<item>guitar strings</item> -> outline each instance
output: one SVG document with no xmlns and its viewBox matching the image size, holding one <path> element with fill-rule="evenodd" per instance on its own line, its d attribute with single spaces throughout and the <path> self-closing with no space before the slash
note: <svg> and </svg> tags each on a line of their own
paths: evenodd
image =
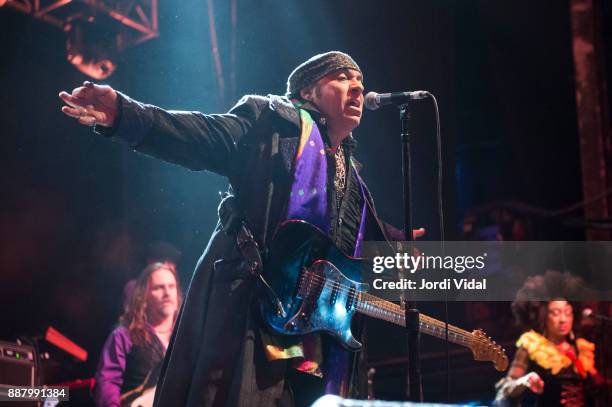
<svg viewBox="0 0 612 407">
<path fill-rule="evenodd" d="M 496 354 L 501 350 L 500 345 L 494 345 L 487 339 L 481 338 L 470 332 L 449 324 L 449 332 L 453 331 L 456 339 L 459 335 L 468 343 L 476 343 L 493 347 Z M 356 302 L 365 305 L 361 297 L 368 297 L 377 301 L 386 301 L 350 286 L 344 285 L 336 281 L 332 281 L 338 291 L 344 293 L 350 294 L 353 289 Z M 306 275 L 310 275 L 307 290 L 311 290 L 314 282 L 322 284 L 321 289 L 330 281 L 324 276 L 322 276 L 313 271 L 305 270 L 300 275 L 301 280 Z M 396 315 L 405 321 L 399 321 L 406 323 L 403 314 L 403 310 L 396 304 L 391 305 L 379 302 L 378 306 L 395 315 Z M 420 314 L 421 318 L 419 322 L 420 325 L 428 323 L 440 329 L 446 329 L 442 327 L 443 323 L 434 319 L 424 314 Z M 301 281 L 299 281 L 297 286 L 301 285 Z M 373 301 L 365 301 L 371 303 Z M 397 311 L 398 307 L 401 311 Z"/>
<path fill-rule="evenodd" d="M 361 297 L 369 297 L 371 303 L 376 302 L 379 308 L 383 308 L 388 311 L 403 318 L 403 310 L 397 305 L 381 299 L 363 291 L 359 291 L 354 287 L 343 285 L 334 281 L 332 284 L 336 283 L 337 290 L 344 293 L 348 293 L 352 290 Z M 309 278 L 307 290 L 313 289 L 313 280 L 324 285 L 328 283 L 328 279 L 315 273 L 310 271 L 306 271 L 301 275 L 308 274 L 315 278 Z M 471 333 L 451 325 L 451 327 L 455 328 L 455 332 L 462 335 L 471 337 Z M 433 326 L 436 321 L 432 318 L 424 315 L 424 317 L 429 319 Z M 356 301 L 360 301 L 358 297 Z M 401 311 L 397 311 L 398 307 Z"/>
<path fill-rule="evenodd" d="M 383 308 L 390 313 L 397 322 L 404 322 L 405 318 L 402 310 L 397 304 L 393 304 L 367 293 L 360 291 L 355 288 L 340 284 L 334 281 L 338 290 L 345 293 L 350 292 L 352 289 L 358 296 L 356 301 L 366 306 L 375 303 L 379 308 Z M 466 344 L 476 344 L 487 345 L 488 351 L 498 355 L 502 352 L 499 345 L 494 345 L 487 339 L 481 338 L 470 332 L 449 324 L 449 331 L 453 331 L 454 339 L 459 339 Z M 424 326 L 425 330 L 431 330 L 431 335 L 440 337 L 444 328 L 442 327 L 443 323 L 433 318 L 421 313 L 419 324 Z M 317 280 L 324 285 L 328 283 L 328 279 L 311 271 L 306 271 L 302 274 L 308 274 L 313 277 L 309 278 L 308 289 L 312 288 L 313 284 L 313 280 Z M 365 298 L 365 303 L 360 297 L 368 297 L 374 301 Z M 441 332 L 436 332 L 436 328 Z M 427 327 L 428 323 L 431 327 Z"/>
<path fill-rule="evenodd" d="M 480 338 L 474 334 L 470 332 L 449 324 L 449 332 L 451 330 L 455 340 L 460 339 L 464 344 L 477 343 L 487 345 L 489 351 L 496 353 L 502 350 L 500 346 L 492 343 L 488 340 L 484 338 Z M 424 314 L 420 314 L 420 324 L 424 325 L 426 330 L 430 330 L 431 335 L 441 338 L 445 337 L 444 332 L 445 328 L 444 323 Z M 374 301 L 368 301 L 376 303 L 377 306 L 381 306 L 402 320 L 405 320 L 403 310 L 396 304 L 387 305 L 379 302 L 386 301 L 366 293 L 362 293 L 363 295 L 374 299 Z"/>
<path fill-rule="evenodd" d="M 404 322 L 405 318 L 403 309 L 396 304 L 387 304 L 381 303 L 382 300 L 368 293 L 360 293 L 363 295 L 370 298 L 369 302 L 383 308 L 399 318 L 401 322 Z M 433 336 L 442 337 L 445 328 L 443 323 L 435 319 L 424 314 L 420 314 L 420 324 L 425 325 L 425 328 L 431 331 Z M 483 344 L 492 345 L 485 339 L 478 338 L 474 334 L 470 332 L 449 324 L 449 329 L 454 335 L 454 339 L 461 339 L 465 343 L 471 343 L 475 341 L 478 341 Z M 435 332 L 437 328 L 439 332 Z"/>
</svg>

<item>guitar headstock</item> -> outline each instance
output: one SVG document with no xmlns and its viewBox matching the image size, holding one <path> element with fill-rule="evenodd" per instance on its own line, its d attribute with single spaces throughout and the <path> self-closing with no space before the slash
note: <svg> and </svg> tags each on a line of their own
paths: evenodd
<svg viewBox="0 0 612 407">
<path fill-rule="evenodd" d="M 496 370 L 503 372 L 508 368 L 509 361 L 504 349 L 489 337 L 481 330 L 474 330 L 472 333 L 472 338 L 470 347 L 474 355 L 474 360 L 485 361 L 491 361 L 493 364 Z"/>
</svg>

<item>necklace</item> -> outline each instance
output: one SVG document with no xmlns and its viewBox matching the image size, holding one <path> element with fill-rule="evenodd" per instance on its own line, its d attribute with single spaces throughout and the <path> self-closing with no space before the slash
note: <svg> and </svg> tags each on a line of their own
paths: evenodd
<svg viewBox="0 0 612 407">
<path fill-rule="evenodd" d="M 334 185 L 336 192 L 336 203 L 338 209 L 340 207 L 340 203 L 342 199 L 346 185 L 346 166 L 342 143 L 337 148 L 334 157 L 336 170 L 334 178 Z"/>
</svg>

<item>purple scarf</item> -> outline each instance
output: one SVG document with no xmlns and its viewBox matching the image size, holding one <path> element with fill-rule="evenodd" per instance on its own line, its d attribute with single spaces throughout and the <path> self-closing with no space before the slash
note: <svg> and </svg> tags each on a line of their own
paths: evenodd
<svg viewBox="0 0 612 407">
<path fill-rule="evenodd" d="M 290 195 L 286 219 L 298 219 L 306 221 L 316 226 L 327 234 L 330 229 L 331 223 L 327 191 L 327 181 L 328 165 L 325 150 L 325 146 L 319 129 L 306 109 L 299 109 L 301 122 L 301 132 L 300 141 L 294 164 L 294 178 Z M 325 390 L 326 394 L 338 394 L 346 396 L 348 371 L 348 352 L 334 343 L 329 350 L 327 359 L 324 364 L 324 369 Z M 313 368 L 318 371 L 318 363 L 310 360 L 309 355 L 321 355 L 320 341 L 311 336 L 306 336 L 303 343 L 305 361 L 298 366 L 298 370 L 304 371 L 315 374 Z M 361 246 L 365 232 L 366 204 L 367 199 L 362 180 L 353 166 L 353 171 L 360 186 L 361 194 L 364 200 L 355 248 L 353 256 L 358 257 L 361 253 Z"/>
</svg>

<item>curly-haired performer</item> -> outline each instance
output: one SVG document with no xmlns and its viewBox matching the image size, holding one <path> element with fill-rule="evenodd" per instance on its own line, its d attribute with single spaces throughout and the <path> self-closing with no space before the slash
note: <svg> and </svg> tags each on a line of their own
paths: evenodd
<svg viewBox="0 0 612 407">
<path fill-rule="evenodd" d="M 585 339 L 576 337 L 574 333 L 575 317 L 578 305 L 568 301 L 564 298 L 576 298 L 578 291 L 583 289 L 582 280 L 566 272 L 547 271 L 544 276 L 529 277 L 519 291 L 512 305 L 512 309 L 517 322 L 528 330 L 521 335 L 517 342 L 518 349 L 507 376 L 496 384 L 498 405 L 570 406 L 575 407 L 592 405 L 592 394 L 588 390 L 601 380 L 594 363 L 595 345 Z M 537 301 L 544 298 L 555 298 L 550 301 Z"/>
<path fill-rule="evenodd" d="M 144 269 L 136 281 L 134 289 L 119 321 L 119 326 L 111 332 L 102 350 L 96 375 L 95 400 L 97 406 L 112 407 L 118 406 L 128 398 L 140 396 L 148 388 L 147 382 L 155 385 L 161 364 L 167 349 L 181 302 L 181 291 L 175 268 L 167 263 L 152 263 Z"/>
</svg>

